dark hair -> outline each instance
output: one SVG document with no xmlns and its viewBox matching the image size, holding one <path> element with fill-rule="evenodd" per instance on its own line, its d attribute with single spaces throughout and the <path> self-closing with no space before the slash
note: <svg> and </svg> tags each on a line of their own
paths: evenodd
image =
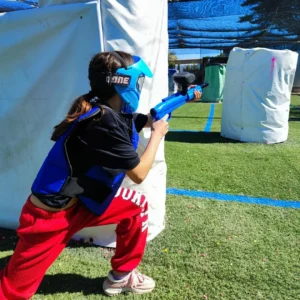
<svg viewBox="0 0 300 300">
<path fill-rule="evenodd" d="M 56 141 L 67 131 L 69 127 L 77 118 L 91 110 L 92 106 L 93 105 L 89 102 L 96 97 L 100 100 L 95 102 L 95 105 L 105 102 L 117 93 L 113 85 L 108 85 L 105 80 L 106 76 L 101 81 L 92 79 L 89 75 L 91 91 L 87 94 L 81 96 L 76 99 L 71 106 L 65 118 L 62 122 L 55 126 L 50 140 Z M 133 59 L 131 55 L 127 53 L 120 51 L 115 51 L 116 55 L 111 52 L 101 52 L 95 55 L 91 60 L 89 64 L 89 72 L 97 72 L 109 73 L 107 72 L 115 73 L 117 69 L 128 66 L 133 64 Z M 120 59 L 118 58 L 118 54 L 122 58 Z"/>
</svg>

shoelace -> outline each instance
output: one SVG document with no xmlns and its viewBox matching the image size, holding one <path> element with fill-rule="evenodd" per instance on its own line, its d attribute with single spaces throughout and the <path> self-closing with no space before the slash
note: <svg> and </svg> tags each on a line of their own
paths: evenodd
<svg viewBox="0 0 300 300">
<path fill-rule="evenodd" d="M 131 280 L 130 287 L 132 288 L 136 286 L 138 284 L 143 282 L 145 278 L 145 275 L 141 274 L 140 272 L 135 269 L 134 271 L 133 269 L 131 276 Z"/>
</svg>

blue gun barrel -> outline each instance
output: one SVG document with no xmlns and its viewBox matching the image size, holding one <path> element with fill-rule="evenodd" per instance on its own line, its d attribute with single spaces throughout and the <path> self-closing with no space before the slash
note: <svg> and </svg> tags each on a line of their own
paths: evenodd
<svg viewBox="0 0 300 300">
<path fill-rule="evenodd" d="M 179 92 L 176 93 L 170 96 L 165 98 L 158 104 L 153 108 L 150 111 L 151 116 L 155 119 L 158 120 L 162 119 L 164 116 L 168 114 L 170 119 L 170 117 L 172 112 L 179 107 L 185 104 L 185 103 L 194 99 L 194 93 L 195 89 L 201 92 L 204 87 L 208 86 L 208 84 L 204 83 L 188 90 L 186 95 L 183 95 Z"/>
</svg>

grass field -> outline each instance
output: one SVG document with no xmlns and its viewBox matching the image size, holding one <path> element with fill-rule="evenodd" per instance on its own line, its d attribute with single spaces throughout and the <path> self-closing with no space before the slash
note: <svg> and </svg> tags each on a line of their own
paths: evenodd
<svg viewBox="0 0 300 300">
<path fill-rule="evenodd" d="M 156 280 L 157 286 L 153 293 L 141 296 L 123 295 L 117 299 L 155 299 L 159 300 L 172 299 L 222 299 L 231 300 L 235 299 L 248 300 L 260 299 L 277 300 L 300 300 L 300 209 L 280 208 L 232 202 L 223 202 L 210 199 L 200 199 L 167 195 L 166 230 L 149 244 L 140 270 Z M 287 142 L 274 145 L 247 144 L 226 140 L 220 137 L 221 104 L 215 104 L 215 114 L 210 132 L 203 132 L 210 109 L 210 104 L 198 103 L 188 104 L 176 111 L 170 122 L 170 127 L 174 130 L 197 130 L 201 132 L 169 132 L 166 139 L 165 150 L 168 167 L 167 187 L 263 197 L 275 199 L 300 201 L 300 165 L 299 161 L 300 141 L 300 96 L 292 96 L 289 137 Z M 108 299 L 101 292 L 102 283 L 110 267 L 109 260 L 112 254 L 110 250 L 89 245 L 77 244 L 72 242 L 63 252 L 47 273 L 34 299 L 57 300 L 78 299 Z M 12 231 L 0 230 L 0 269 L 4 266 L 12 253 L 17 239 Z"/>
</svg>

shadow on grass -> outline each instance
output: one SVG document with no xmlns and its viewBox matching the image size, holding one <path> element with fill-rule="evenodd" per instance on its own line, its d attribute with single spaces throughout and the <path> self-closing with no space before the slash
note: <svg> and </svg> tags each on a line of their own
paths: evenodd
<svg viewBox="0 0 300 300">
<path fill-rule="evenodd" d="M 36 294 L 47 295 L 54 295 L 57 293 L 81 293 L 85 295 L 96 294 L 100 294 L 104 295 L 102 288 L 102 284 L 106 277 L 91 278 L 87 278 L 83 276 L 76 274 L 56 274 L 54 275 L 45 275 L 42 281 Z M 0 270 L 2 270 L 7 264 L 11 256 L 7 256 L 0 259 Z"/>
<path fill-rule="evenodd" d="M 209 118 L 207 117 L 203 117 L 187 116 L 173 116 L 170 118 L 174 119 L 172 118 L 179 119 L 203 119 L 207 120 Z M 215 117 L 212 119 L 222 119 L 219 117 Z"/>
<path fill-rule="evenodd" d="M 85 277 L 81 275 L 75 274 L 56 274 L 54 275 L 46 275 L 42 281 L 36 294 L 45 295 L 54 295 L 58 293 L 81 293 L 84 295 L 90 295 L 94 294 L 105 295 L 102 289 L 102 285 L 106 277 L 90 278 Z"/>
<path fill-rule="evenodd" d="M 18 241 L 18 237 L 15 230 L 0 228 L 0 251 L 9 251 L 14 250 Z M 93 244 L 93 238 L 88 241 L 84 241 L 83 239 L 75 240 L 76 239 L 71 239 L 68 243 L 66 247 L 67 248 L 99 248 L 107 250 L 109 252 L 113 252 L 115 248 L 101 247 L 99 245 Z M 0 260 L 0 270 L 1 268 L 1 258 Z"/>
<path fill-rule="evenodd" d="M 219 132 L 200 132 L 202 131 L 196 132 L 172 132 L 172 131 L 167 133 L 166 137 L 166 141 L 175 142 L 197 143 L 202 143 L 206 144 L 215 143 L 242 143 L 244 142 L 229 139 L 222 137 Z"/>
<path fill-rule="evenodd" d="M 14 250 L 17 242 L 18 240 L 18 238 L 15 230 L 0 228 L 0 251 L 7 251 Z M 0 268 L 1 270 L 1 266 L 0 264 Z"/>
<path fill-rule="evenodd" d="M 206 105 L 213 104 L 219 104 L 223 102 L 219 101 L 210 101 L 212 102 L 200 100 L 195 100 L 197 101 L 187 102 L 186 101 L 186 105 L 195 104 L 208 104 Z"/>
<path fill-rule="evenodd" d="M 84 295 L 88 295 L 95 294 L 104 295 L 102 288 L 102 284 L 106 277 L 93 278 L 87 278 L 83 276 L 76 274 L 57 274 L 53 275 L 45 275 L 38 289 L 37 294 L 44 295 L 54 295 L 57 293 L 73 293 L 80 292 Z M 11 230 L 5 229 L 0 228 L 0 251 L 10 251 L 15 249 L 18 238 L 15 230 Z M 76 240 L 72 240 L 68 243 L 67 247 L 74 248 L 80 248 L 95 247 L 99 248 L 99 246 L 89 243 L 85 243 L 81 240 L 77 241 Z M 10 259 L 11 255 L 7 255 L 7 256 L 0 258 L 0 271 L 6 266 Z M 110 256 L 113 254 L 111 248 L 102 248 L 110 254 Z"/>
<path fill-rule="evenodd" d="M 0 258 L 0 270 L 4 269 L 8 262 L 11 256 L 12 255 L 8 255 L 8 256 Z"/>
<path fill-rule="evenodd" d="M 295 106 L 290 109 L 289 121 L 300 121 L 300 106 Z"/>
</svg>

